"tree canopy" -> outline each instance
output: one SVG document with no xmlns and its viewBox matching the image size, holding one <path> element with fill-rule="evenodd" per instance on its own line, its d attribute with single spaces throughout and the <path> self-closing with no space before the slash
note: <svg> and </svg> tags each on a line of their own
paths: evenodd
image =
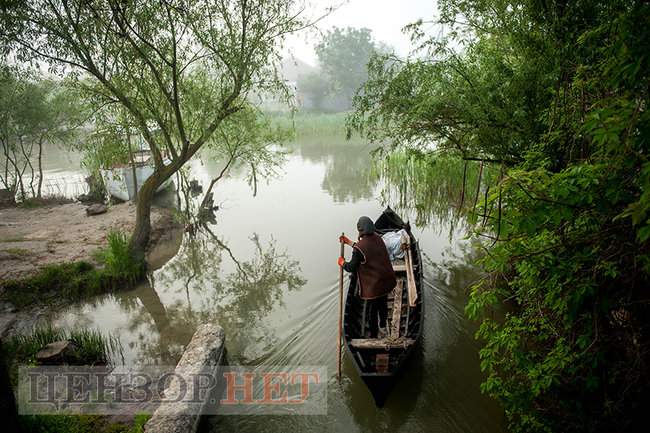
<svg viewBox="0 0 650 433">
<path fill-rule="evenodd" d="M 135 230 L 131 242 L 135 251 L 142 251 L 147 244 L 150 228 L 149 220 L 151 199 L 155 190 L 213 137 L 223 121 L 246 106 L 246 97 L 251 91 L 268 92 L 284 92 L 284 83 L 278 75 L 279 50 L 285 35 L 304 26 L 294 0 L 217 0 L 188 2 L 175 0 L 153 1 L 35 1 L 30 2 L 9 2 L 3 6 L 1 39 L 5 50 L 15 54 L 18 59 L 47 61 L 55 72 L 69 72 L 90 80 L 77 83 L 94 99 L 96 107 L 115 104 L 121 105 L 151 150 L 155 164 L 155 172 L 144 184 L 139 195 Z"/>
<path fill-rule="evenodd" d="M 371 57 L 377 50 L 377 45 L 372 38 L 371 30 L 364 28 L 341 28 L 335 27 L 325 34 L 322 39 L 315 47 L 320 67 L 330 82 L 331 90 L 336 93 L 341 95 L 346 104 L 350 104 L 355 93 L 366 80 L 367 74 L 366 66 Z"/>
<path fill-rule="evenodd" d="M 413 157 L 457 156 L 468 163 L 493 164 L 499 180 L 467 188 L 481 192 L 481 199 L 470 210 L 477 236 L 486 241 L 483 266 L 489 273 L 472 288 L 467 314 L 483 321 L 477 335 L 482 340 L 481 367 L 488 375 L 481 389 L 502 401 L 512 431 L 639 431 L 645 427 L 644 403 L 649 383 L 650 330 L 648 326 L 650 269 L 650 163 L 647 158 L 650 134 L 649 94 L 650 5 L 644 1 L 516 2 L 502 0 L 440 1 L 441 16 L 433 22 L 419 22 L 410 26 L 411 35 L 420 50 L 417 58 L 401 59 L 394 56 L 376 56 L 370 63 L 370 78 L 354 101 L 356 111 L 349 119 L 350 126 L 381 142 L 389 142 L 388 149 L 411 148 Z M 445 26 L 444 36 L 430 38 L 425 31 L 433 24 Z"/>
<path fill-rule="evenodd" d="M 76 128 L 79 124 L 79 106 L 64 89 L 64 83 L 51 80 L 38 79 L 34 71 L 3 65 L 0 69 L 0 145 L 2 149 L 2 171 L 0 175 L 0 185 L 14 194 L 21 200 L 35 197 L 40 198 L 42 194 L 43 179 L 42 160 L 45 143 L 58 144 L 67 143 L 73 136 Z"/>
</svg>

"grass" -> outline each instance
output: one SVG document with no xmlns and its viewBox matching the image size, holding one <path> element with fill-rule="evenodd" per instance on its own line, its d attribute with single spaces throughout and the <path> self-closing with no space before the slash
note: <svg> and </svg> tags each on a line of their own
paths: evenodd
<svg viewBox="0 0 650 433">
<path fill-rule="evenodd" d="M 287 128 L 295 128 L 296 138 L 298 139 L 313 136 L 319 136 L 326 135 L 329 137 L 337 137 L 345 140 L 346 134 L 345 118 L 347 113 L 320 113 L 298 112 L 292 116 L 288 113 L 274 114 L 269 115 L 275 125 Z"/>
<path fill-rule="evenodd" d="M 68 331 L 47 326 L 34 328 L 30 334 L 16 336 L 10 339 L 6 349 L 8 364 L 24 363 L 31 364 L 35 363 L 35 356 L 38 351 L 48 344 L 57 341 L 68 340 L 73 342 L 78 348 L 73 357 L 71 364 L 78 365 L 102 365 L 109 364 L 114 357 L 122 357 L 122 347 L 118 338 L 111 335 L 105 336 L 98 331 L 87 329 L 74 330 Z"/>
<path fill-rule="evenodd" d="M 97 415 L 35 415 L 31 416 L 21 416 L 20 419 L 22 430 L 27 433 L 59 433 L 63 432 L 70 433 L 144 433 L 144 426 L 151 416 L 147 415 L 136 415 L 133 423 L 129 424 L 120 422 L 116 423 L 109 422 L 107 418 Z"/>
<path fill-rule="evenodd" d="M 41 327 L 33 330 L 30 334 L 13 337 L 6 344 L 2 355 L 6 358 L 11 380 L 15 387 L 17 380 L 17 368 L 19 364 L 35 364 L 35 354 L 43 347 L 51 342 L 63 340 L 71 340 L 79 347 L 71 364 L 86 365 L 96 365 L 111 364 L 114 359 L 123 357 L 122 346 L 118 338 L 110 335 L 106 336 L 97 331 L 85 329 L 68 331 L 49 327 Z M 136 415 L 132 423 L 111 422 L 108 417 L 96 415 L 29 415 L 19 417 L 21 431 L 37 433 L 57 433 L 61 432 L 74 433 L 143 433 L 145 424 L 149 419 L 150 415 Z"/>
<path fill-rule="evenodd" d="M 129 241 L 127 236 L 118 232 L 111 232 L 108 236 L 108 247 L 99 253 L 98 257 L 103 266 L 98 268 L 87 262 L 83 261 L 45 266 L 37 275 L 19 280 L 11 280 L 0 283 L 2 291 L 0 298 L 10 302 L 19 308 L 34 304 L 52 303 L 58 301 L 74 301 L 107 292 L 119 287 L 130 287 L 136 284 L 145 274 L 145 262 L 135 262 L 129 253 L 128 245 Z"/>
<path fill-rule="evenodd" d="M 100 261 L 105 265 L 104 273 L 112 278 L 120 280 L 126 280 L 132 284 L 136 283 L 144 274 L 144 264 L 133 260 L 129 248 L 129 239 L 127 235 L 118 231 L 112 231 L 107 235 L 108 247 L 100 252 L 99 257 Z"/>
<path fill-rule="evenodd" d="M 15 237 L 11 237 L 2 239 L 3 244 L 4 243 L 17 242 L 22 242 L 28 240 L 23 236 L 17 236 Z"/>
<path fill-rule="evenodd" d="M 47 303 L 54 300 L 77 300 L 85 296 L 90 296 L 104 292 L 108 287 L 102 276 L 102 272 L 87 262 L 82 261 L 73 263 L 65 263 L 47 266 L 34 276 L 19 280 L 10 280 L 2 283 L 3 293 L 1 297 L 19 307 L 37 303 Z"/>
</svg>

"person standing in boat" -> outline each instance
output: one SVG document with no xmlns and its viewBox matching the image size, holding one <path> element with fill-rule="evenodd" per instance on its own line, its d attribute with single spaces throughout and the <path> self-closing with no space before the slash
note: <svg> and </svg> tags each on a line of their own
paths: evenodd
<svg viewBox="0 0 650 433">
<path fill-rule="evenodd" d="M 339 241 L 353 247 L 353 253 L 350 261 L 346 263 L 343 257 L 339 257 L 338 264 L 346 271 L 355 275 L 358 293 L 361 298 L 367 301 L 367 313 L 369 317 L 371 338 L 384 338 L 388 335 L 386 331 L 387 311 L 387 296 L 393 289 L 397 283 L 395 274 L 384 242 L 380 236 L 375 233 L 375 227 L 373 221 L 368 216 L 363 216 L 356 222 L 359 235 L 359 240 L 355 243 L 345 236 L 339 237 Z"/>
</svg>

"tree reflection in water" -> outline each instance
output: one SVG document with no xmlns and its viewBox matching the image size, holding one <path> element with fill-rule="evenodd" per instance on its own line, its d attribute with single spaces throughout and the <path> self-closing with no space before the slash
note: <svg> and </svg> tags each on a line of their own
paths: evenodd
<svg viewBox="0 0 650 433">
<path fill-rule="evenodd" d="M 355 138 L 347 142 L 344 135 L 345 130 L 342 124 L 339 135 L 320 135 L 314 134 L 300 136 L 300 141 L 289 144 L 289 148 L 298 154 L 302 159 L 312 162 L 325 164 L 325 173 L 320 187 L 329 194 L 336 203 L 352 203 L 365 199 L 374 198 L 377 179 L 373 177 L 371 172 L 372 160 L 370 153 L 374 147 L 362 139 Z"/>
<path fill-rule="evenodd" d="M 175 364 L 200 323 L 216 323 L 226 330 L 229 358 L 231 362 L 246 363 L 252 359 L 245 355 L 250 352 L 253 359 L 256 355 L 250 347 L 262 343 L 266 348 L 276 340 L 273 329 L 265 323 L 266 316 L 276 307 L 283 305 L 283 295 L 304 285 L 306 281 L 300 274 L 299 263 L 278 249 L 274 240 L 264 244 L 255 233 L 250 236 L 254 252 L 246 259 L 237 258 L 225 242 L 221 241 L 208 226 L 201 226 L 191 235 L 187 235 L 176 257 L 160 270 L 154 273 L 149 282 L 140 286 L 134 291 L 119 295 L 119 304 L 129 315 L 129 330 L 137 334 L 137 347 L 132 348 L 137 354 L 137 362 Z"/>
</svg>

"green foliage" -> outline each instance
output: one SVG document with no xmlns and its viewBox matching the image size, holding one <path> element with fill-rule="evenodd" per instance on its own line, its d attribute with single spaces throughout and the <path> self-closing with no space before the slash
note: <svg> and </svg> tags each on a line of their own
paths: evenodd
<svg viewBox="0 0 650 433">
<path fill-rule="evenodd" d="M 331 84 L 327 78 L 327 77 L 320 73 L 316 72 L 298 76 L 297 85 L 298 89 L 308 97 L 314 111 L 322 111 L 324 107 L 324 103 L 330 92 L 331 88 Z"/>
<path fill-rule="evenodd" d="M 134 2 L 36 0 L 28 2 L 7 2 L 1 13 L 0 50 L 13 53 L 17 60 L 47 62 L 52 72 L 70 75 L 95 111 L 118 109 L 137 130 L 152 152 L 155 172 L 142 185 L 131 248 L 139 254 L 145 253 L 150 229 L 149 211 L 154 191 L 175 173 L 206 144 L 228 118 L 248 106 L 251 94 L 280 94 L 286 101 L 291 93 L 279 72 L 282 45 L 287 34 L 304 27 L 299 1 L 291 0 L 178 1 L 162 2 L 154 0 Z"/>
<path fill-rule="evenodd" d="M 21 427 L 25 432 L 34 433 L 58 433 L 62 432 L 71 433 L 144 433 L 144 426 L 151 416 L 147 415 L 136 415 L 133 423 L 127 424 L 123 422 L 115 422 L 111 423 L 107 417 L 96 415 L 31 415 L 29 416 L 20 416 Z"/>
<path fill-rule="evenodd" d="M 0 173 L 0 186 L 14 192 L 21 201 L 31 198 L 41 198 L 43 177 L 42 168 L 42 160 L 43 146 L 46 142 L 59 145 L 67 143 L 74 137 L 79 118 L 77 111 L 79 107 L 75 101 L 69 98 L 64 90 L 65 82 L 41 79 L 31 70 L 3 64 L 0 67 L 0 145 L 1 149 L 0 156 L 3 169 Z"/>
<path fill-rule="evenodd" d="M 383 202 L 388 203 L 404 215 L 413 215 L 416 226 L 432 225 L 437 226 L 449 225 L 452 231 L 460 224 L 466 227 L 468 222 L 476 222 L 478 217 L 476 211 L 483 202 L 485 187 L 476 188 L 479 179 L 481 185 L 492 185 L 498 173 L 490 165 L 469 161 L 464 161 L 454 155 L 426 153 L 416 149 L 405 149 L 387 153 L 381 148 L 375 154 L 373 176 L 381 180 Z"/>
<path fill-rule="evenodd" d="M 427 39 L 421 22 L 411 26 L 413 40 L 420 46 L 422 57 L 405 61 L 391 56 L 375 57 L 370 66 L 370 79 L 354 102 L 357 109 L 348 123 L 376 140 L 390 140 L 389 149 L 415 149 L 432 172 L 443 162 L 440 153 L 495 164 L 495 183 L 478 202 L 478 212 L 489 225 L 486 234 L 481 224 L 474 226 L 477 235 L 490 237 L 482 264 L 489 275 L 473 287 L 466 314 L 482 321 L 477 337 L 482 340 L 481 367 L 488 374 L 481 390 L 501 400 L 512 432 L 545 431 L 639 431 L 645 427 L 644 402 L 649 388 L 650 334 L 647 325 L 650 303 L 647 287 L 650 282 L 650 166 L 647 160 L 650 119 L 648 111 L 650 28 L 650 5 L 643 1 L 588 2 L 511 2 L 498 0 L 442 2 L 440 23 L 450 28 L 445 38 Z"/>
<path fill-rule="evenodd" d="M 129 246 L 129 237 L 124 233 L 117 231 L 110 231 L 107 236 L 108 247 L 100 252 L 100 260 L 104 265 L 103 273 L 104 277 L 116 281 L 125 281 L 133 285 L 144 276 L 145 268 L 145 263 L 134 259 Z"/>
<path fill-rule="evenodd" d="M 292 137 L 293 131 L 288 127 L 280 124 L 274 123 L 262 113 L 250 106 L 245 106 L 222 123 L 209 142 L 206 147 L 209 151 L 225 165 L 223 176 L 229 169 L 240 170 L 246 170 L 248 174 L 247 179 L 253 190 L 257 191 L 257 181 L 267 179 L 275 176 L 278 169 L 285 160 L 286 152 L 282 147 L 286 141 Z"/>
</svg>

